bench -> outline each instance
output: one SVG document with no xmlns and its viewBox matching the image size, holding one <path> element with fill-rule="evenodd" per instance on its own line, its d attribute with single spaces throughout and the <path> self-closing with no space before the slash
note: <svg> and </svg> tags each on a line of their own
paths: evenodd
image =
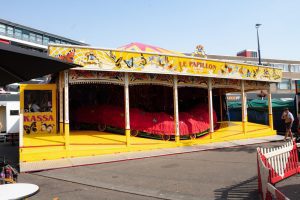
<svg viewBox="0 0 300 200">
<path fill-rule="evenodd" d="M 300 172 L 300 167 L 298 161 L 298 156 L 297 145 L 294 141 L 290 141 L 279 147 L 271 148 L 257 148 L 257 158 L 258 180 L 258 190 L 261 195 L 263 200 L 271 200 L 273 195 L 277 199 L 288 199 L 286 196 L 276 189 L 275 184 L 282 180 L 294 175 Z"/>
</svg>

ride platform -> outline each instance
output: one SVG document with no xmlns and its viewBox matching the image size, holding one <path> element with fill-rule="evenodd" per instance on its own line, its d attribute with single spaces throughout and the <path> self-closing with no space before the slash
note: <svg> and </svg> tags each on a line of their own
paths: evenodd
<svg viewBox="0 0 300 200">
<path fill-rule="evenodd" d="M 186 139 L 182 140 L 178 143 L 172 140 L 168 141 L 164 141 L 160 139 L 140 137 L 141 136 L 130 137 L 130 145 L 126 146 L 126 136 L 114 133 L 94 131 L 70 131 L 70 144 L 66 146 L 64 135 L 56 134 L 58 135 L 38 135 L 40 136 L 28 135 L 24 136 L 23 141 L 23 145 L 20 149 L 20 161 L 21 163 L 42 161 L 66 158 L 71 158 L 92 156 L 110 154 L 115 154 L 125 152 L 130 152 L 145 151 L 157 149 L 182 147 L 185 146 L 200 145 L 220 142 L 262 137 L 276 135 L 276 131 L 270 129 L 269 126 L 247 122 L 244 129 L 242 122 L 221 122 L 218 129 L 213 133 L 205 135 L 195 139 Z M 245 134 L 243 130 L 246 130 Z"/>
</svg>

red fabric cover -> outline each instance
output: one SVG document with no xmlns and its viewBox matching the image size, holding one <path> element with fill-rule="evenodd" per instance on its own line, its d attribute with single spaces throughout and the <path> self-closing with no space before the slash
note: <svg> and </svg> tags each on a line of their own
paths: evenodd
<svg viewBox="0 0 300 200">
<path fill-rule="evenodd" d="M 130 108 L 130 122 L 131 130 L 137 130 L 149 133 L 155 134 L 174 135 L 175 131 L 174 119 L 173 116 L 163 112 L 157 112 L 149 113 L 137 108 Z M 85 106 L 80 108 L 75 111 L 75 122 L 80 123 L 84 123 L 105 124 L 105 125 L 124 129 L 125 125 L 125 119 L 124 108 L 110 105 L 100 105 L 96 106 Z M 209 114 L 207 105 L 200 104 L 191 109 L 189 112 L 179 112 L 179 123 L 180 135 L 186 135 L 199 133 L 204 131 L 209 128 Z M 217 121 L 217 117 L 215 111 L 213 111 L 214 121 L 215 125 Z"/>
</svg>

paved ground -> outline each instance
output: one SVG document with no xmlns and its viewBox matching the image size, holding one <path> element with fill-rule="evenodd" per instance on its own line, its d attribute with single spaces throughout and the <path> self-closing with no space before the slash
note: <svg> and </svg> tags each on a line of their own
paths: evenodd
<svg viewBox="0 0 300 200">
<path fill-rule="evenodd" d="M 276 187 L 284 194 L 292 200 L 293 199 L 300 199 L 300 174 L 293 176 L 280 182 L 276 184 Z"/>
<path fill-rule="evenodd" d="M 256 149 L 258 144 L 229 148 L 212 150 L 168 156 L 102 164 L 78 167 L 60 169 L 20 175 L 19 182 L 29 182 L 38 184 L 41 189 L 39 193 L 30 199 L 52 199 L 56 197 L 60 199 L 169 199 L 258 199 L 257 186 Z M 260 144 L 258 146 L 269 146 L 280 145 L 280 142 Z"/>
</svg>

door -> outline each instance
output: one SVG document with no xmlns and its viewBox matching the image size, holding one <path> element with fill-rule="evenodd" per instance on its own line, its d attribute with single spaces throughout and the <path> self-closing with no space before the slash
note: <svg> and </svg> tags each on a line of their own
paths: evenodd
<svg viewBox="0 0 300 200">
<path fill-rule="evenodd" d="M 6 132 L 6 106 L 0 106 L 0 132 Z"/>
</svg>

